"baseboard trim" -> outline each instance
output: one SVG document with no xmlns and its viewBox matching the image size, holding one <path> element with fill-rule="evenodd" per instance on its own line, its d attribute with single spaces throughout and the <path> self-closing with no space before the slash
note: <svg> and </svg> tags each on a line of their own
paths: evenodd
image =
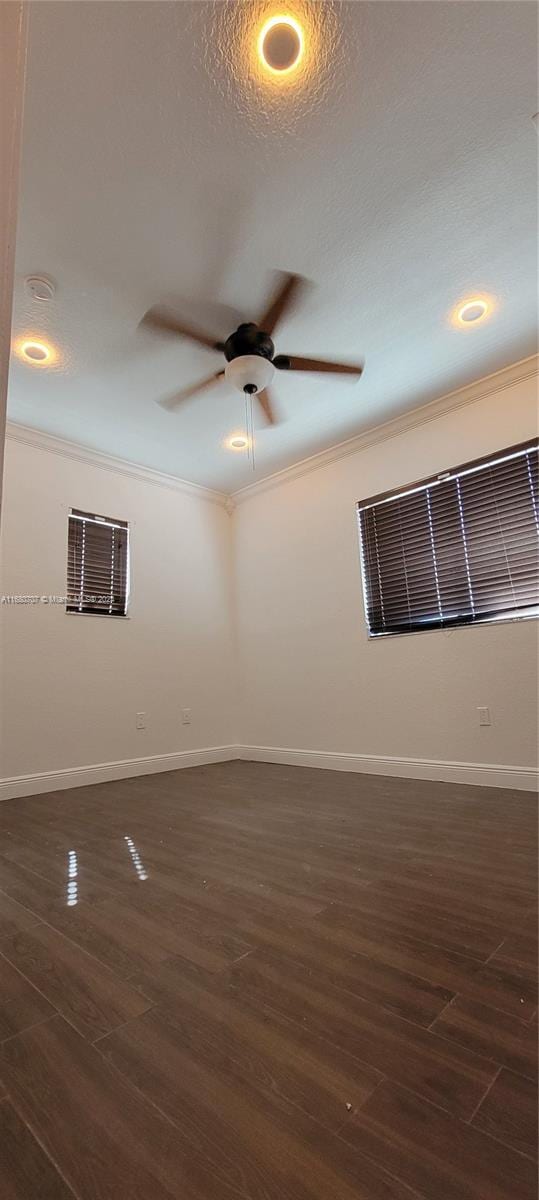
<svg viewBox="0 0 539 1200">
<path fill-rule="evenodd" d="M 249 761 L 263 762 L 398 777 L 532 791 L 536 791 L 539 783 L 539 773 L 537 769 L 495 764 L 482 764 L 423 759 L 344 753 L 345 754 L 278 747 L 242 746 L 236 748 L 236 757 Z"/>
<path fill-rule="evenodd" d="M 267 747 L 248 745 L 227 745 L 118 761 L 0 779 L 0 800 L 43 794 L 75 787 L 92 785 L 139 776 L 240 759 L 246 761 L 262 762 L 322 769 L 522 790 L 536 792 L 539 785 L 539 773 L 536 769 L 496 764 L 478 764 L 437 760 L 314 751 L 282 747 Z"/>
<path fill-rule="evenodd" d="M 36 795 L 53 791 L 129 778 L 149 774 L 199 766 L 238 758 L 237 746 L 229 745 L 192 750 L 118 761 L 0 779 L 0 800 Z"/>
</svg>

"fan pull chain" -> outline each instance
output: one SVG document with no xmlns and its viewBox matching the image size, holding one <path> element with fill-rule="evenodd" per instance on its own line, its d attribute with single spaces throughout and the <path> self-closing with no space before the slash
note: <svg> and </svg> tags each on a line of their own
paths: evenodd
<svg viewBox="0 0 539 1200">
<path fill-rule="evenodd" d="M 255 473 L 255 446 L 254 425 L 253 402 L 253 396 L 252 393 L 249 397 L 250 423 L 250 436 L 249 434 L 252 469 Z"/>
<path fill-rule="evenodd" d="M 253 405 L 253 395 L 245 392 L 245 425 L 247 440 L 247 454 L 251 461 L 253 473 L 255 470 L 255 451 L 254 428 Z"/>
<path fill-rule="evenodd" d="M 245 429 L 247 441 L 247 454 L 248 460 L 250 457 L 250 441 L 249 418 L 249 395 L 246 391 L 244 394 L 245 400 Z"/>
</svg>

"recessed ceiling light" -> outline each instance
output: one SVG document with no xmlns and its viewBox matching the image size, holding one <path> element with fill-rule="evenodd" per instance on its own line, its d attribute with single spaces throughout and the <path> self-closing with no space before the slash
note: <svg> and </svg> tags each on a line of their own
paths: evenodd
<svg viewBox="0 0 539 1200">
<path fill-rule="evenodd" d="M 304 47 L 304 37 L 301 25 L 294 17 L 286 15 L 277 15 L 266 21 L 260 32 L 258 40 L 258 52 L 260 60 L 265 68 L 274 74 L 282 76 L 291 72 L 297 68 L 303 55 Z"/>
<path fill-rule="evenodd" d="M 40 366 L 51 365 L 57 356 L 57 352 L 51 344 L 44 341 L 31 338 L 22 338 L 15 344 L 15 351 L 21 359 L 31 365 Z"/>
<path fill-rule="evenodd" d="M 492 298 L 483 295 L 472 297 L 456 306 L 451 315 L 451 319 L 454 325 L 461 328 L 477 325 L 490 315 L 495 307 L 495 303 Z"/>
<path fill-rule="evenodd" d="M 248 438 L 243 435 L 234 435 L 229 438 L 227 444 L 230 449 L 237 450 L 243 450 L 247 448 L 249 444 Z"/>
<path fill-rule="evenodd" d="M 477 298 L 468 302 L 459 309 L 458 316 L 459 320 L 465 323 L 471 323 L 482 319 L 486 314 L 488 310 L 488 306 L 486 302 Z"/>
</svg>

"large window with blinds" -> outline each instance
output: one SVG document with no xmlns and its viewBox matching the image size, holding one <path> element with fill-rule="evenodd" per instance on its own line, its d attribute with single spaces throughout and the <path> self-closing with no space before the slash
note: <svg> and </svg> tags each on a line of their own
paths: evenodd
<svg viewBox="0 0 539 1200">
<path fill-rule="evenodd" d="M 537 440 L 512 447 L 393 492 L 372 497 L 358 504 L 361 559 L 366 618 L 369 633 L 372 637 L 519 618 L 539 616 L 539 460 Z"/>
<path fill-rule="evenodd" d="M 66 611 L 73 613 L 90 614 L 105 616 L 127 616 L 129 581 L 129 528 L 127 522 L 72 509 L 69 515 L 68 530 L 67 598 Z"/>
</svg>

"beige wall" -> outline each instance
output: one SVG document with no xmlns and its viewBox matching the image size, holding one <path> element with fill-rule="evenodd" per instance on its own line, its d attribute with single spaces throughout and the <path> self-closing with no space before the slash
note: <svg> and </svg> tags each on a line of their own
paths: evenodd
<svg viewBox="0 0 539 1200">
<path fill-rule="evenodd" d="M 28 6 L 18 0 L 5 1 L 0 4 L 0 506 L 2 494 L 2 473 L 11 321 L 20 153 L 26 60 Z"/>
<path fill-rule="evenodd" d="M 59 454 L 14 439 L 7 442 L 1 588 L 4 593 L 62 595 L 65 591 L 68 510 L 73 506 L 130 521 L 133 593 L 129 621 L 66 614 L 62 605 L 0 606 L 2 703 L 1 707 L 0 796 L 88 781 L 82 778 L 2 785 L 1 779 L 139 759 L 164 756 L 217 747 L 264 748 L 294 762 L 294 752 L 396 759 L 389 773 L 420 774 L 423 768 L 397 762 L 400 758 L 431 763 L 426 776 L 474 781 L 474 771 L 443 775 L 437 763 L 499 764 L 525 772 L 537 759 L 537 621 L 518 622 L 368 641 L 363 613 L 355 505 L 359 498 L 406 483 L 534 435 L 536 431 L 536 377 L 531 377 L 426 421 L 330 463 L 241 498 L 231 519 L 221 504 L 174 487 L 157 485 L 121 464 L 109 470 L 79 458 L 74 447 Z M 533 787 L 532 776 L 518 780 L 510 770 L 506 776 L 480 774 L 476 781 Z M 490 707 L 493 726 L 479 728 L 477 706 Z M 136 731 L 135 713 L 147 713 L 147 730 Z M 180 709 L 192 708 L 192 725 L 181 725 Z M 387 769 L 387 764 L 365 763 L 359 769 Z"/>
<path fill-rule="evenodd" d="M 314 751 L 531 766 L 537 759 L 537 621 L 529 621 L 368 640 L 362 603 L 355 504 L 358 499 L 397 487 L 536 434 L 536 379 L 527 380 L 329 465 L 249 498 L 236 509 L 236 581 L 240 638 L 240 685 L 242 697 L 242 739 L 247 746 L 283 747 Z M 491 708 L 492 727 L 479 728 L 477 707 Z"/>
<path fill-rule="evenodd" d="M 62 605 L 1 606 L 2 652 L 2 731 L 0 776 L 6 777 L 229 744 L 237 741 L 234 671 L 231 634 L 231 521 L 224 508 L 207 500 L 9 440 L 6 447 L 1 591 L 5 593 L 65 595 L 68 510 L 75 507 L 130 521 L 133 596 L 128 620 L 66 614 Z M 147 730 L 136 731 L 135 713 L 147 712 Z M 192 708 L 192 725 L 180 724 L 180 708 Z"/>
</svg>

